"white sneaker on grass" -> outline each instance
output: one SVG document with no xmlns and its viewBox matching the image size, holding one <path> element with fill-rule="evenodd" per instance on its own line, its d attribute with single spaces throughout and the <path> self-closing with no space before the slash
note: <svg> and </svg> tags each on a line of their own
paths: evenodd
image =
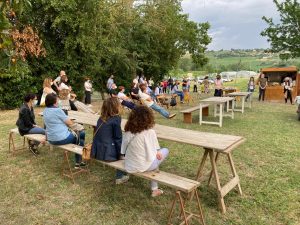
<svg viewBox="0 0 300 225">
<path fill-rule="evenodd" d="M 119 184 L 126 183 L 129 179 L 129 175 L 126 175 L 122 176 L 122 178 L 116 179 L 115 183 L 118 185 Z"/>
</svg>

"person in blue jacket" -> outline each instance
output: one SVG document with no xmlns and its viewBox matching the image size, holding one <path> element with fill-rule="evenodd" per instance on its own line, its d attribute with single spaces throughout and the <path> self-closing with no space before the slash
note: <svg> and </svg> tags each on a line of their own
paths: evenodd
<svg viewBox="0 0 300 225">
<path fill-rule="evenodd" d="M 122 132 L 121 127 L 121 119 L 120 115 L 121 105 L 117 97 L 112 97 L 104 100 L 101 110 L 101 115 L 98 121 L 97 120 L 97 125 L 95 129 L 95 135 L 93 141 L 92 148 L 91 157 L 98 160 L 109 161 L 118 161 L 121 157 Z M 127 174 L 121 171 L 117 170 L 116 173 L 116 184 L 120 184 L 128 181 L 129 177 Z"/>
</svg>

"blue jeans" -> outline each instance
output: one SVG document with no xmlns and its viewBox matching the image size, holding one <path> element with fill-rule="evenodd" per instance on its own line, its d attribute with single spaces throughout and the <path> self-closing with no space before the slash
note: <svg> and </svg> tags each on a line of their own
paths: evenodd
<svg viewBox="0 0 300 225">
<path fill-rule="evenodd" d="M 119 170 L 116 170 L 116 179 L 120 179 L 125 175 L 127 175 L 127 173 Z"/>
<path fill-rule="evenodd" d="M 149 107 L 158 112 L 163 116 L 167 118 L 168 118 L 170 114 L 168 113 L 170 112 L 168 112 L 164 109 L 158 105 L 154 103 L 155 104 L 153 104 Z"/>
<path fill-rule="evenodd" d="M 85 137 L 85 133 L 84 131 L 80 131 L 79 134 L 79 139 L 78 141 L 76 136 L 74 136 L 71 132 L 69 135 L 66 139 L 59 141 L 52 141 L 49 143 L 53 145 L 57 145 L 74 144 L 78 144 L 80 146 L 84 146 Z M 77 154 L 75 154 L 75 163 L 79 163 L 83 160 L 82 159 L 81 155 Z M 79 144 L 78 142 L 79 141 Z"/>
<path fill-rule="evenodd" d="M 184 93 L 181 91 L 175 91 L 175 95 L 176 93 L 180 98 L 181 103 L 182 102 L 184 98 Z"/>
<path fill-rule="evenodd" d="M 136 106 L 134 103 L 129 101 L 123 100 L 121 104 L 122 105 L 123 105 L 130 109 L 134 109 Z"/>
<path fill-rule="evenodd" d="M 33 128 L 29 130 L 28 134 L 41 134 L 45 135 L 45 129 L 38 127 L 33 127 Z M 39 145 L 39 142 L 37 141 L 33 141 L 35 145 Z"/>
</svg>

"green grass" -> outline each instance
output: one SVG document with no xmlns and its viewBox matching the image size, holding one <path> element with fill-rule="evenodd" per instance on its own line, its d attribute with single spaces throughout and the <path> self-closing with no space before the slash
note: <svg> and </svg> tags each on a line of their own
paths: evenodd
<svg viewBox="0 0 300 225">
<path fill-rule="evenodd" d="M 1 224 L 127 224 L 166 224 L 168 211 L 175 191 L 163 186 L 166 194 L 154 200 L 150 196 L 149 183 L 143 179 L 132 177 L 128 183 L 120 186 L 114 185 L 114 170 L 96 163 L 91 166 L 91 176 L 82 176 L 77 178 L 75 185 L 61 175 L 62 151 L 58 149 L 51 151 L 44 146 L 41 150 L 41 155 L 35 159 L 27 150 L 14 157 L 8 153 L 8 130 L 14 128 L 17 117 L 17 110 L 0 112 L 0 123 L 1 127 L 0 136 L 1 143 L 0 148 L 0 212 Z M 193 124 L 184 124 L 179 111 L 189 106 L 185 105 L 170 111 L 179 113 L 173 120 L 167 120 L 156 114 L 156 122 L 160 124 L 208 132 L 237 135 L 245 137 L 247 141 L 233 151 L 233 157 L 241 182 L 243 197 L 233 190 L 225 198 L 225 203 L 228 211 L 224 216 L 219 212 L 217 204 L 217 195 L 214 188 L 208 187 L 204 182 L 200 188 L 202 204 L 207 224 L 291 224 L 295 225 L 300 223 L 300 152 L 299 131 L 300 125 L 295 112 L 297 107 L 280 103 L 257 102 L 255 93 L 255 100 L 252 109 L 247 109 L 245 113 L 235 113 L 235 119 L 225 118 L 222 129 L 216 126 L 205 125 L 199 126 L 197 112 L 193 118 Z M 203 150 L 192 146 L 165 141 L 160 141 L 160 145 L 170 149 L 170 154 L 160 169 L 193 179 L 196 173 Z M 218 162 L 218 166 L 223 184 L 229 177 L 229 169 L 223 156 Z M 240 80 L 236 83 L 240 88 L 245 87 L 245 80 Z M 91 132 L 89 128 L 87 140 L 91 140 Z M 42 118 L 37 118 L 40 124 Z"/>
</svg>

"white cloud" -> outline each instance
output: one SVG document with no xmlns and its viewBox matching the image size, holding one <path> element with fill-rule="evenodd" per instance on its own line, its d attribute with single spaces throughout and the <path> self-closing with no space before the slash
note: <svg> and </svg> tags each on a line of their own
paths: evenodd
<svg viewBox="0 0 300 225">
<path fill-rule="evenodd" d="M 264 37 L 260 37 L 260 33 L 267 25 L 261 18 L 265 16 L 274 18 L 278 18 L 278 13 L 276 12 L 276 8 L 272 0 L 183 0 L 182 5 L 184 12 L 189 14 L 191 20 L 198 22 L 204 22 L 208 21 L 211 25 L 210 35 L 214 38 L 208 49 L 219 49 L 242 48 L 267 48 L 269 45 Z"/>
</svg>

